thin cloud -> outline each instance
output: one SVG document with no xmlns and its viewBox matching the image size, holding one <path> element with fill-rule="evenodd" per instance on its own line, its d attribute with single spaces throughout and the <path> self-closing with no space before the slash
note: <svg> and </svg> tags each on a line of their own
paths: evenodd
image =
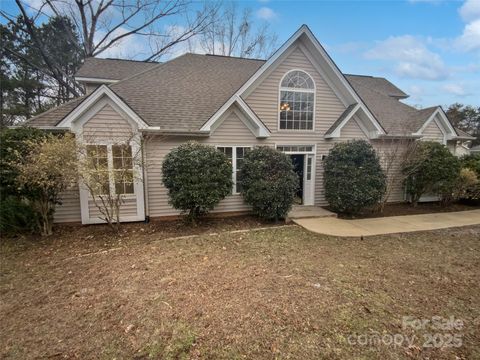
<svg viewBox="0 0 480 360">
<path fill-rule="evenodd" d="M 365 58 L 373 60 L 384 60 L 392 62 L 392 67 L 395 73 L 401 77 L 408 78 L 430 80 L 443 80 L 449 76 L 449 72 L 440 55 L 429 50 L 422 40 L 410 35 L 393 36 L 379 42 L 371 49 L 364 53 Z"/>
<path fill-rule="evenodd" d="M 443 91 L 458 96 L 465 96 L 469 95 L 469 94 L 463 86 L 459 84 L 454 83 L 450 83 L 443 86 L 442 87 Z"/>
<path fill-rule="evenodd" d="M 269 21 L 276 19 L 278 16 L 276 12 L 272 9 L 268 7 L 262 7 L 258 10 L 257 10 L 256 14 L 258 18 Z"/>
</svg>

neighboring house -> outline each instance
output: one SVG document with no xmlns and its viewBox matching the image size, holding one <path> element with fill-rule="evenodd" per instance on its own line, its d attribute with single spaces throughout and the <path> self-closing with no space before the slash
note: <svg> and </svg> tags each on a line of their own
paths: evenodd
<svg viewBox="0 0 480 360">
<path fill-rule="evenodd" d="M 304 205 L 326 205 L 324 194 L 322 160 L 335 143 L 356 139 L 368 140 L 381 151 L 386 139 L 402 138 L 435 140 L 447 145 L 454 152 L 458 143 L 474 138 L 454 129 L 440 106 L 418 110 L 401 102 L 407 95 L 384 78 L 343 74 L 305 24 L 267 61 L 218 56 L 186 54 L 164 63 L 155 64 L 131 61 L 102 59 L 88 59 L 77 74 L 77 80 L 86 85 L 87 95 L 37 116 L 30 121 L 28 125 L 50 130 L 62 130 L 74 132 L 79 140 L 101 149 L 109 166 L 114 167 L 116 143 L 130 139 L 133 133 L 131 145 L 134 149 L 141 140 L 146 166 L 138 171 L 141 175 L 134 185 L 109 183 L 111 191 L 125 192 L 125 201 L 121 213 L 122 221 L 139 221 L 149 217 L 169 216 L 179 214 L 168 203 L 168 193 L 162 182 L 161 165 L 165 156 L 172 148 L 191 140 L 216 146 L 232 160 L 232 179 L 236 182 L 236 171 L 247 149 L 261 145 L 271 146 L 290 155 L 303 179 L 301 186 L 301 200 Z M 62 205 L 56 209 L 56 222 L 100 223 L 97 210 L 87 192 L 81 184 L 79 189 L 65 194 Z M 231 194 L 216 207 L 215 212 L 242 212 L 250 210 L 238 192 L 238 185 L 234 184 Z M 400 186 L 391 196 L 390 201 L 402 201 L 405 193 Z"/>
</svg>

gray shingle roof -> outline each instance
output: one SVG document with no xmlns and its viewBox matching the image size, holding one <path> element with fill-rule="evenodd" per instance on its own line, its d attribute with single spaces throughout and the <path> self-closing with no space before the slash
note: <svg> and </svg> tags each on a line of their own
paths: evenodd
<svg viewBox="0 0 480 360">
<path fill-rule="evenodd" d="M 103 69 L 108 69 L 111 62 L 111 69 L 117 68 L 116 75 L 97 74 L 98 77 L 113 76 L 117 77 L 124 76 L 123 80 L 109 86 L 120 97 L 150 126 L 158 126 L 162 129 L 171 130 L 197 130 L 263 65 L 264 61 L 220 56 L 186 54 L 162 64 L 156 64 L 119 60 L 89 59 L 84 66 L 92 66 L 96 64 Z M 397 100 L 407 95 L 384 78 L 353 75 L 345 75 L 348 81 L 382 126 L 391 135 L 404 135 L 419 130 L 423 124 L 438 107 L 419 110 Z M 79 104 L 83 98 L 80 98 L 31 119 L 28 125 L 37 126 L 54 126 Z M 348 113 L 348 108 L 335 123 L 339 124 Z"/>
<path fill-rule="evenodd" d="M 386 95 L 397 98 L 402 99 L 409 97 L 409 95 L 404 92 L 385 78 L 362 75 L 345 74 L 345 76 L 349 81 L 351 80 L 356 82 L 360 84 L 373 89 Z"/>
<path fill-rule="evenodd" d="M 464 139 L 475 139 L 475 137 L 468 133 L 456 127 L 455 126 L 455 131 L 456 131 L 459 138 Z"/>
<path fill-rule="evenodd" d="M 75 75 L 77 77 L 94 78 L 116 80 L 120 80 L 149 69 L 159 64 L 158 63 L 116 59 L 87 58 Z"/>
<path fill-rule="evenodd" d="M 352 86 L 369 109 L 389 135 L 406 135 L 410 133 L 415 132 L 420 129 L 423 124 L 438 107 L 433 107 L 420 110 L 399 101 L 383 92 L 383 88 L 379 89 L 372 87 L 372 83 L 368 83 L 351 76 L 347 78 Z"/>
<path fill-rule="evenodd" d="M 186 54 L 148 71 L 110 86 L 113 91 L 119 96 L 147 123 L 152 126 L 159 126 L 163 129 L 188 130 L 198 130 L 254 73 L 264 62 L 263 61 L 217 56 Z"/>
<path fill-rule="evenodd" d="M 55 126 L 66 116 L 80 104 L 87 96 L 81 96 L 65 103 L 59 106 L 46 111 L 38 115 L 33 117 L 26 121 L 25 125 L 29 126 L 38 127 L 51 127 Z"/>
</svg>

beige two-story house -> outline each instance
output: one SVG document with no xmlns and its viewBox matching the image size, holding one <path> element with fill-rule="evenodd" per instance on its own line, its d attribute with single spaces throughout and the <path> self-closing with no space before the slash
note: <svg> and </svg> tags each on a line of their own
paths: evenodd
<svg viewBox="0 0 480 360">
<path fill-rule="evenodd" d="M 111 168 L 121 156 L 142 156 L 146 165 L 136 169 L 140 175 L 132 184 L 114 184 L 111 180 L 110 191 L 121 192 L 125 200 L 121 211 L 121 221 L 141 221 L 149 217 L 165 217 L 179 214 L 169 205 L 167 191 L 162 182 L 161 166 L 165 155 L 174 147 L 191 140 L 215 146 L 232 160 L 233 192 L 216 207 L 215 212 L 244 212 L 250 210 L 241 197 L 237 180 L 237 171 L 247 149 L 260 145 L 273 147 L 291 156 L 301 180 L 299 194 L 301 205 L 327 206 L 324 195 L 322 160 L 335 143 L 358 139 L 367 140 L 381 151 L 386 139 L 436 140 L 446 145 L 454 152 L 461 142 L 471 140 L 470 136 L 453 127 L 440 106 L 419 110 L 400 102 L 409 96 L 384 78 L 343 74 L 305 24 L 266 61 L 220 56 L 185 54 L 164 63 L 151 63 L 105 59 L 87 59 L 77 74 L 77 80 L 85 85 L 86 95 L 31 119 L 29 125 L 48 130 L 73 132 L 78 140 L 95 147 Z M 62 205 L 58 206 L 55 216 L 56 222 L 81 222 L 85 224 L 101 222 L 98 212 L 87 190 L 80 184 L 78 188 L 64 194 Z M 404 201 L 404 190 L 399 185 L 390 197 L 390 201 Z M 119 152 L 116 145 L 123 141 L 131 141 L 129 152 Z"/>
</svg>

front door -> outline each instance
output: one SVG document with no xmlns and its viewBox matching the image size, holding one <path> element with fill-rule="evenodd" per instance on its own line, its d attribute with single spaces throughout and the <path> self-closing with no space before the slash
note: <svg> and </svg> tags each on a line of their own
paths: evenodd
<svg viewBox="0 0 480 360">
<path fill-rule="evenodd" d="M 299 188 L 296 195 L 295 204 L 302 205 L 314 205 L 314 191 L 313 168 L 314 154 L 291 154 L 290 157 L 294 166 L 294 169 L 299 179 Z"/>
<path fill-rule="evenodd" d="M 299 205 L 304 203 L 303 199 L 304 195 L 304 180 L 305 160 L 304 162 L 305 155 L 301 154 L 292 154 L 294 155 L 290 155 L 294 169 L 298 177 L 299 186 L 296 195 L 294 202 L 295 204 Z"/>
</svg>

